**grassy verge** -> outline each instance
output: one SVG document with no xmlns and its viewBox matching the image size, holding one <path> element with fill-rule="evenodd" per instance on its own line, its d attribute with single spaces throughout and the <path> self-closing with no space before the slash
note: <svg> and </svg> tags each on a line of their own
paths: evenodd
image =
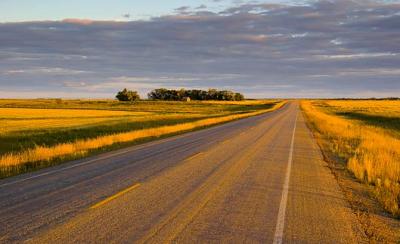
<svg viewBox="0 0 400 244">
<path fill-rule="evenodd" d="M 350 104 L 342 105 L 341 109 L 337 107 L 331 106 L 329 102 L 315 101 L 303 101 L 301 106 L 315 135 L 320 139 L 322 149 L 338 162 L 343 162 L 346 166 L 348 170 L 352 172 L 357 179 L 370 186 L 375 197 L 389 213 L 396 217 L 400 217 L 400 140 L 395 136 L 397 132 L 392 130 L 393 126 L 379 126 L 373 121 L 366 122 L 364 117 L 355 119 L 348 116 L 343 111 L 349 112 L 352 106 L 361 106 L 361 102 Z M 366 112 L 373 113 L 372 108 Z"/>
<path fill-rule="evenodd" d="M 7 127 L 3 131 L 2 137 L 8 139 L 7 150 L 0 155 L 0 177 L 7 177 L 60 163 L 72 159 L 84 157 L 97 152 L 115 148 L 115 144 L 121 146 L 140 141 L 146 141 L 151 138 L 157 138 L 193 130 L 259 114 L 274 110 L 281 106 L 283 102 L 263 101 L 252 101 L 239 103 L 197 103 L 183 103 L 147 102 L 131 105 L 125 110 L 137 112 L 146 112 L 142 114 L 107 114 L 111 111 L 102 111 L 92 114 L 91 123 L 77 126 L 75 122 L 69 127 L 54 127 L 53 122 L 46 125 L 39 123 L 35 125 L 32 120 L 45 118 L 54 122 L 53 120 L 63 122 L 71 120 L 71 116 L 62 117 L 62 113 L 56 109 L 49 114 L 45 111 L 41 111 L 38 106 L 36 112 L 28 110 L 31 114 L 14 112 L 16 110 L 9 111 L 8 118 L 2 118 L 10 123 L 19 119 L 27 124 L 24 132 L 11 130 Z M 82 117 L 75 115 L 80 112 L 84 114 L 91 110 L 72 110 L 71 114 L 74 119 L 82 119 L 86 121 L 88 116 Z M 75 109 L 75 102 L 70 102 L 68 106 L 64 104 L 62 109 Z M 24 141 L 24 139 L 31 139 L 31 143 L 17 144 L 18 140 Z M 108 107 L 102 102 L 100 107 L 93 107 L 100 110 L 104 110 Z M 168 110 L 159 111 L 160 107 L 168 107 Z M 16 102 L 25 106 L 27 102 Z M 114 101 L 107 105 L 114 107 Z M 176 105 L 175 110 L 169 109 Z M 137 110 L 131 110 L 133 105 Z M 55 111 L 58 116 L 52 115 Z"/>
</svg>

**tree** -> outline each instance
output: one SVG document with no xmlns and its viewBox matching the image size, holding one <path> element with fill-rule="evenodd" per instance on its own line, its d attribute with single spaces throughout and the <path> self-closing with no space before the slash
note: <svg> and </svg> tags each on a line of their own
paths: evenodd
<svg viewBox="0 0 400 244">
<path fill-rule="evenodd" d="M 244 95 L 240 93 L 235 93 L 234 98 L 235 101 L 240 101 L 244 100 Z"/>
<path fill-rule="evenodd" d="M 216 100 L 235 101 L 235 100 L 239 101 L 244 100 L 244 96 L 241 94 L 226 90 L 221 91 L 214 89 L 209 89 L 208 91 L 196 89 L 188 90 L 182 89 L 178 90 L 159 88 L 160 89 L 155 89 L 148 93 L 148 98 L 152 100 L 161 100 L 180 101 L 184 100 L 187 101 L 189 97 L 191 101 L 192 100 Z"/>
<path fill-rule="evenodd" d="M 140 97 L 137 91 L 127 90 L 125 87 L 121 92 L 120 90 L 116 96 L 116 98 L 120 101 L 136 101 L 140 99 Z"/>
<path fill-rule="evenodd" d="M 215 89 L 209 89 L 207 93 L 207 100 L 217 100 L 218 96 L 218 91 Z"/>
<path fill-rule="evenodd" d="M 148 98 L 154 100 L 167 100 L 167 96 L 168 90 L 164 88 L 158 88 L 160 89 L 156 89 L 152 90 L 149 94 L 148 92 Z"/>
</svg>

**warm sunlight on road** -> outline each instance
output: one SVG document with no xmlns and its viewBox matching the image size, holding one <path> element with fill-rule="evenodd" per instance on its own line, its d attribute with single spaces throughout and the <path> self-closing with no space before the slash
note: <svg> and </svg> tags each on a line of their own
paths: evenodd
<svg viewBox="0 0 400 244">
<path fill-rule="evenodd" d="M 192 242 L 255 242 L 268 243 L 273 242 L 342 243 L 355 243 L 363 240 L 363 235 L 334 178 L 331 174 L 307 128 L 297 102 L 291 102 L 279 110 L 215 127 L 90 158 L 35 173 L 1 181 L 0 190 L 1 222 L 5 228 L 0 229 L 1 242 L 29 240 L 34 243 L 125 242 L 143 242 L 158 243 L 167 241 Z"/>
</svg>

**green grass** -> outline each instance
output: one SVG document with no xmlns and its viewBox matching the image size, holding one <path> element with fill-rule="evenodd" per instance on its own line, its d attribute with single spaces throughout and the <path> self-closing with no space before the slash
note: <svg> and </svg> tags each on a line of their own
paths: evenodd
<svg viewBox="0 0 400 244">
<path fill-rule="evenodd" d="M 77 141 L 94 139 L 104 136 L 113 135 L 146 129 L 172 125 L 176 125 L 203 120 L 207 118 L 215 118 L 238 114 L 249 113 L 272 108 L 276 105 L 277 101 L 268 100 L 235 102 L 176 102 L 154 101 L 141 101 L 133 103 L 119 102 L 111 100 L 72 100 L 40 99 L 26 100 L 0 99 L 0 119 L 3 123 L 0 127 L 0 158 L 11 154 L 16 155 L 40 147 L 51 147 L 66 143 L 73 143 Z M 27 163 L 12 169 L 8 166 L 2 166 L 6 173 L 0 174 L 0 178 L 22 173 L 57 164 L 66 161 L 106 151 L 155 139 L 150 137 L 129 142 L 121 143 L 91 150 L 85 155 L 71 155 L 44 162 L 37 162 Z M 178 133 L 170 133 L 173 135 Z"/>
<path fill-rule="evenodd" d="M 240 102 L 229 102 L 207 101 L 193 101 L 189 102 L 171 101 L 148 101 L 144 100 L 135 102 L 121 102 L 113 100 L 79 100 L 81 99 L 71 100 L 45 99 L 31 99 L 27 100 L 21 99 L 0 99 L 0 108 L 21 108 L 54 109 L 85 109 L 100 110 L 123 111 L 148 112 L 167 113 L 194 113 L 237 112 L 252 111 L 263 108 L 272 102 L 276 102 L 276 100 L 266 100 L 262 101 L 256 100 L 251 100 Z"/>
<path fill-rule="evenodd" d="M 157 127 L 165 125 L 171 125 L 199 120 L 197 118 L 184 118 L 180 119 L 167 119 L 143 122 L 137 121 L 130 121 L 126 119 L 122 119 L 111 123 L 105 123 L 93 124 L 89 126 L 67 128 L 28 130 L 19 131 L 15 133 L 11 133 L 0 136 L 0 155 L 2 154 L 21 151 L 29 148 L 33 148 L 38 145 L 45 146 L 52 146 L 64 142 L 71 142 L 80 139 L 84 139 L 93 138 L 99 136 L 107 135 L 141 129 Z"/>
</svg>

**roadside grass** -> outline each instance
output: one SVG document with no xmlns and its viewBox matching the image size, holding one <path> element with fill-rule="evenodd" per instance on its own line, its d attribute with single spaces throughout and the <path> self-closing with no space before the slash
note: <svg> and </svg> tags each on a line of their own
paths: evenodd
<svg viewBox="0 0 400 244">
<path fill-rule="evenodd" d="M 340 116 L 343 116 L 349 119 L 357 120 L 367 125 L 369 125 L 382 128 L 387 130 L 387 131 L 395 136 L 400 138 L 400 117 L 390 117 L 377 115 L 373 115 L 355 112 L 349 112 L 345 111 L 347 112 L 337 112 L 336 114 Z"/>
<path fill-rule="evenodd" d="M 331 100 L 329 101 L 325 101 L 324 104 L 321 104 L 326 110 L 330 112 L 346 118 L 359 121 L 363 124 L 384 129 L 386 133 L 388 133 L 399 138 L 400 138 L 400 101 L 382 100 L 363 100 L 359 101 L 353 100 L 348 101 L 338 100 Z"/>
<path fill-rule="evenodd" d="M 7 177 L 61 163 L 67 160 L 81 158 L 98 152 L 102 152 L 138 142 L 180 133 L 197 129 L 274 110 L 281 106 L 283 102 L 267 100 L 236 102 L 178 102 L 144 101 L 133 103 L 118 103 L 114 101 L 103 100 L 99 101 L 82 101 L 81 109 L 78 109 L 80 101 L 76 100 L 63 101 L 62 109 L 56 109 L 56 105 L 60 105 L 59 100 L 4 100 L 0 100 L 0 121 L 4 122 L 0 126 L 0 178 Z M 44 104 L 52 109 L 43 109 Z M 10 108 L 11 105 L 24 108 Z"/>
<path fill-rule="evenodd" d="M 152 116 L 146 120 L 138 118 L 137 121 L 133 118 L 128 119 L 124 118 L 109 120 L 100 120 L 95 123 L 89 121 L 86 125 L 85 121 L 79 120 L 69 124 L 67 120 L 63 122 L 69 126 L 47 128 L 43 129 L 40 124 L 36 130 L 32 127 L 27 130 L 14 131 L 0 135 L 1 139 L 0 144 L 0 154 L 12 153 L 17 153 L 21 151 L 34 148 L 40 145 L 50 147 L 58 144 L 61 142 L 72 142 L 81 139 L 87 139 L 119 133 L 120 133 L 147 128 L 155 128 L 160 126 L 171 125 L 195 121 L 202 117 L 186 117 L 182 116 Z M 80 122 L 85 123 L 79 126 L 74 126 Z"/>
<path fill-rule="evenodd" d="M 398 124 L 400 120 L 400 101 L 341 101 L 329 100 L 327 101 L 302 101 L 301 106 L 316 136 L 323 140 L 321 144 L 323 150 L 335 156 L 338 161 L 344 162 L 349 170 L 353 173 L 356 178 L 372 187 L 374 195 L 384 208 L 394 216 L 400 217 L 400 141 L 399 137 Z"/>
<path fill-rule="evenodd" d="M 27 100 L 19 99 L 0 99 L 0 108 L 24 108 L 47 109 L 81 109 L 96 110 L 119 111 L 147 112 L 166 113 L 182 113 L 186 114 L 191 113 L 227 112 L 243 111 L 256 109 L 256 106 L 264 106 L 264 104 L 276 102 L 276 100 L 256 100 L 234 101 L 193 101 L 189 102 L 171 101 L 154 101 L 146 100 L 131 102 L 121 102 L 113 100 L 102 100 L 80 99 L 63 100 L 61 99 L 31 99 Z"/>
</svg>

